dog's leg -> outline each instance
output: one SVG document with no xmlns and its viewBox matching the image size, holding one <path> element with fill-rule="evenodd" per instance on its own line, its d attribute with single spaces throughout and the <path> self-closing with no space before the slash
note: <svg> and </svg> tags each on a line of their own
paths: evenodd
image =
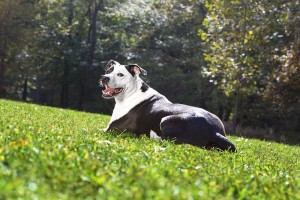
<svg viewBox="0 0 300 200">
<path fill-rule="evenodd" d="M 227 150 L 232 152 L 236 151 L 235 147 L 227 138 L 216 131 L 215 127 L 209 123 L 205 117 L 194 116 L 189 114 L 181 114 L 177 115 L 173 115 L 165 117 L 161 121 L 160 126 L 162 134 L 162 139 L 174 140 L 176 144 L 181 144 L 185 143 L 201 147 L 207 149 L 218 148 L 221 150 Z"/>
<path fill-rule="evenodd" d="M 214 141 L 213 141 L 217 146 L 218 147 L 222 150 L 227 150 L 231 152 L 236 152 L 236 149 L 233 143 L 229 141 L 226 137 L 218 133 L 217 132 L 214 138 Z"/>
<path fill-rule="evenodd" d="M 192 125 L 194 120 L 198 120 L 198 118 L 186 113 L 183 114 L 173 115 L 165 117 L 161 120 L 160 127 L 162 134 L 162 139 L 166 139 L 175 141 L 176 144 L 181 144 L 185 143 L 205 148 L 208 144 L 208 138 L 204 135 L 199 134 L 199 130 L 195 129 L 197 128 L 190 124 L 192 121 Z M 201 137 L 200 139 L 198 138 Z"/>
</svg>

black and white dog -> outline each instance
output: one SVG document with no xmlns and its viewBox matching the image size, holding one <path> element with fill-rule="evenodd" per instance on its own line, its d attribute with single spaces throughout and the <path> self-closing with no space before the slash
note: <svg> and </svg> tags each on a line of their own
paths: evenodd
<svg viewBox="0 0 300 200">
<path fill-rule="evenodd" d="M 149 137 L 154 132 L 163 139 L 169 139 L 174 140 L 176 144 L 180 144 L 185 143 L 201 147 L 207 149 L 215 148 L 223 150 L 236 151 L 234 144 L 229 141 L 225 136 L 225 132 L 223 124 L 217 116 L 203 109 L 195 107 L 179 104 L 172 104 L 167 98 L 148 86 L 138 75 L 147 75 L 147 72 L 136 64 L 122 65 L 115 61 L 111 60 L 107 65 L 105 75 L 101 75 L 100 84 L 106 88 L 102 91 L 104 98 L 114 98 L 116 103 L 114 108 L 113 113 L 106 131 L 114 130 L 121 131 L 128 131 L 138 135 L 146 133 Z"/>
</svg>

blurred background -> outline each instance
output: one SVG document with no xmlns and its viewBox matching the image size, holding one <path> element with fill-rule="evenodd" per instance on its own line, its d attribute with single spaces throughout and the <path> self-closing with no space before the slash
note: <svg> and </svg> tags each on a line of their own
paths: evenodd
<svg viewBox="0 0 300 200">
<path fill-rule="evenodd" d="M 227 133 L 296 144 L 300 143 L 300 6 L 298 0 L 265 1 L 261 0 L 235 0 L 231 1 L 223 0 L 147 0 L 141 1 L 133 0 L 0 0 L 0 98 L 17 100 L 45 105 L 79 110 L 96 113 L 111 114 L 115 102 L 104 100 L 101 96 L 101 90 L 98 82 L 107 62 L 112 59 L 124 64 L 136 63 L 148 71 L 148 77 L 141 77 L 152 87 L 165 95 L 173 102 L 187 104 L 204 108 L 218 115 L 226 123 Z"/>
</svg>

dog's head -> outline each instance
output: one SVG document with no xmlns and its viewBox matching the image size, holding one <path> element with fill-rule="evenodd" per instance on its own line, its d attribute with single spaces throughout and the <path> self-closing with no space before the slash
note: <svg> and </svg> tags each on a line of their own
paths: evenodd
<svg viewBox="0 0 300 200">
<path fill-rule="evenodd" d="M 105 98 L 122 98 L 127 94 L 137 89 L 137 85 L 139 77 L 140 74 L 145 75 L 147 74 L 146 70 L 143 69 L 136 64 L 122 65 L 114 60 L 110 60 L 112 61 L 109 61 L 105 69 L 105 75 L 102 75 L 100 80 L 100 84 L 106 88 L 102 91 L 102 96 Z"/>
</svg>

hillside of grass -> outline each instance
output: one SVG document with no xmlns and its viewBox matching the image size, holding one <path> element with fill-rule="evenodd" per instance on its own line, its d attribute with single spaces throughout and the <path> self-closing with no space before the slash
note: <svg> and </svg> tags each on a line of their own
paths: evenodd
<svg viewBox="0 0 300 200">
<path fill-rule="evenodd" d="M 104 133 L 102 130 L 109 121 L 109 116 L 66 110 L 4 100 L 0 100 L 0 199 L 160 199 L 164 200 L 175 199 L 300 199 L 300 147 L 236 137 L 228 137 L 237 145 L 238 152 L 233 154 L 228 152 L 208 151 L 188 145 L 177 145 L 167 141 L 158 141 L 144 137 L 136 137 L 127 133 Z"/>
</svg>

